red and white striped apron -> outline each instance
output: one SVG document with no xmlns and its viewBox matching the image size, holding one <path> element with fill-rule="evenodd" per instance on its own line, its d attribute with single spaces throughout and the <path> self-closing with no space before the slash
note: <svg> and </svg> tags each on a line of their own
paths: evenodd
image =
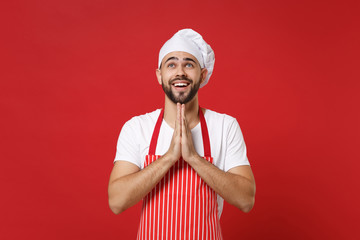
<svg viewBox="0 0 360 240">
<path fill-rule="evenodd" d="M 137 240 L 167 239 L 171 240 L 200 239 L 222 239 L 222 237 L 218 215 L 217 195 L 198 175 L 190 165 L 181 158 L 168 170 L 164 177 L 147 196 L 144 197 Z M 157 141 L 163 117 L 163 110 L 162 110 L 157 121 L 152 137 L 148 154 L 145 159 L 144 168 L 160 157 L 159 155 L 155 155 Z M 213 164 L 213 158 L 211 157 L 210 144 L 207 127 L 203 112 L 199 109 L 199 113 L 204 149 L 204 158 Z"/>
</svg>

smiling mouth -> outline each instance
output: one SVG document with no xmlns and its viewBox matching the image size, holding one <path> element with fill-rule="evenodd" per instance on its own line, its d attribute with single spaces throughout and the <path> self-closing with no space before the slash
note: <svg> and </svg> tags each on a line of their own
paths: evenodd
<svg viewBox="0 0 360 240">
<path fill-rule="evenodd" d="M 183 82 L 179 83 L 173 83 L 172 85 L 175 87 L 183 88 L 187 87 L 190 83 L 186 83 Z"/>
</svg>

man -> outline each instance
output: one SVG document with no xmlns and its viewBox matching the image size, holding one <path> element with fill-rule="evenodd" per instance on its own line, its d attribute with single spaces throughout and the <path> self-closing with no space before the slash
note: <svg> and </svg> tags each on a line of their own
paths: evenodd
<svg viewBox="0 0 360 240">
<path fill-rule="evenodd" d="M 199 108 L 197 90 L 207 84 L 212 73 L 215 59 L 213 50 L 198 33 L 190 29 L 185 29 L 178 32 L 164 44 L 159 53 L 159 61 L 156 76 L 165 93 L 165 101 L 164 108 L 130 119 L 123 127 L 119 137 L 115 162 L 109 181 L 109 204 L 112 211 L 118 214 L 142 200 L 143 204 L 137 239 L 222 239 L 219 219 L 222 211 L 224 199 L 244 212 L 249 212 L 254 205 L 255 189 L 255 181 L 246 154 L 246 149 L 240 128 L 235 118 L 206 109 Z"/>
</svg>

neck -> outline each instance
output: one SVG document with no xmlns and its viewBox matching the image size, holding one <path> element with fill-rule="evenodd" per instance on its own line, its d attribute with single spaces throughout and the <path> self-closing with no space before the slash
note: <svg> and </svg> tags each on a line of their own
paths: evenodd
<svg viewBox="0 0 360 240">
<path fill-rule="evenodd" d="M 199 117 L 198 115 L 199 107 L 197 94 L 191 101 L 185 104 L 185 116 L 190 128 L 191 129 L 196 126 L 199 122 Z M 165 95 L 164 117 L 164 119 L 167 123 L 167 124 L 173 128 L 175 128 L 175 124 L 177 115 L 177 105 L 174 103 Z"/>
</svg>

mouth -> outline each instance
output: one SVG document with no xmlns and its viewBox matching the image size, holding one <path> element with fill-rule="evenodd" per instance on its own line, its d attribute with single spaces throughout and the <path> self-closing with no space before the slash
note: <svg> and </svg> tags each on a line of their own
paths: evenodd
<svg viewBox="0 0 360 240">
<path fill-rule="evenodd" d="M 171 85 L 178 91 L 183 91 L 187 89 L 187 88 L 191 83 L 192 82 L 184 79 L 178 79 L 171 82 Z"/>
<path fill-rule="evenodd" d="M 187 82 L 176 82 L 171 85 L 177 88 L 185 88 L 191 84 Z"/>
</svg>

